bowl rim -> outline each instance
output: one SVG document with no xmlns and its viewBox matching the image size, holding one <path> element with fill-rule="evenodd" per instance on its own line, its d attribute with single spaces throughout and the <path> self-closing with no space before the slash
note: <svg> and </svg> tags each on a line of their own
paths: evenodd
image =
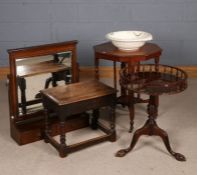
<svg viewBox="0 0 197 175">
<path fill-rule="evenodd" d="M 127 30 L 123 31 L 119 31 L 111 32 L 107 34 L 106 33 L 106 38 L 113 41 L 118 41 L 133 42 L 138 42 L 149 41 L 153 39 L 153 37 L 151 33 L 143 31 L 131 30 Z M 120 39 L 114 38 L 112 35 L 111 37 L 112 33 L 119 33 L 120 32 L 141 32 L 147 34 L 147 37 L 146 37 L 142 39 L 131 39 L 133 40 L 129 39 L 122 39 L 118 38 Z"/>
</svg>

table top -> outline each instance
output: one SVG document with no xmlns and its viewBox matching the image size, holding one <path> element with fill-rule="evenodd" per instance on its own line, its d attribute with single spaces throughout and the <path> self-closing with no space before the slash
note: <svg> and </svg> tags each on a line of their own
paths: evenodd
<svg viewBox="0 0 197 175">
<path fill-rule="evenodd" d="M 54 63 L 54 61 L 47 61 L 43 62 L 34 64 L 27 65 L 17 66 L 17 75 L 21 77 L 25 77 L 41 74 L 45 73 L 49 73 L 56 72 L 68 69 L 69 67 L 63 64 Z"/>
<path fill-rule="evenodd" d="M 140 71 L 133 73 L 135 74 L 131 74 L 128 68 L 125 68 L 121 70 L 120 75 L 121 82 L 121 86 L 136 93 L 143 93 L 149 95 L 153 95 L 172 94 L 179 93 L 183 91 L 187 88 L 187 76 L 186 72 L 176 67 L 174 67 L 166 65 L 161 65 L 161 64 L 157 66 L 157 70 L 155 70 L 155 65 L 153 64 L 145 64 L 147 65 L 143 65 L 137 66 Z"/>
<path fill-rule="evenodd" d="M 98 57 L 99 59 L 107 59 L 117 61 L 125 61 L 120 59 L 128 59 L 143 58 L 147 58 L 147 59 L 151 57 L 151 58 L 160 56 L 162 52 L 162 50 L 158 45 L 151 43 L 147 43 L 138 50 L 136 51 L 124 51 L 120 50 L 116 47 L 110 42 L 106 42 L 108 43 L 104 43 L 94 46 L 94 49 L 95 53 L 99 55 Z M 102 57 L 100 58 L 99 57 L 100 55 Z"/>
<path fill-rule="evenodd" d="M 90 80 L 92 81 L 87 81 L 75 83 L 67 85 L 59 86 L 47 89 L 42 90 L 41 93 L 45 96 L 46 96 L 56 103 L 56 104 L 60 106 L 83 101 L 92 99 L 116 93 L 116 91 L 115 89 L 104 84 L 100 82 L 95 80 Z"/>
</svg>

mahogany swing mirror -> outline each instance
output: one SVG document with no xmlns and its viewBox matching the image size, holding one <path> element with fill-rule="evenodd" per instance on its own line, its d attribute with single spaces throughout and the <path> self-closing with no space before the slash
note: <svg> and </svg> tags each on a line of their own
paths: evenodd
<svg viewBox="0 0 197 175">
<path fill-rule="evenodd" d="M 33 126 L 39 124 L 35 122 L 43 119 L 43 113 L 42 100 L 39 91 L 45 88 L 66 84 L 77 82 L 79 78 L 78 73 L 78 66 L 76 58 L 76 49 L 77 41 L 68 41 L 59 43 L 47 44 L 38 46 L 28 47 L 16 49 L 12 49 L 8 50 L 9 56 L 10 65 L 9 84 L 9 97 L 10 117 L 11 135 L 19 144 L 23 144 L 34 141 L 35 138 L 29 138 L 29 135 L 37 134 L 34 132 L 27 134 Z M 24 130 L 27 132 L 25 134 L 23 138 Z M 39 132 L 36 133 L 41 137 Z M 23 139 L 28 136 L 27 140 Z M 39 127 L 36 129 L 40 129 Z"/>
</svg>

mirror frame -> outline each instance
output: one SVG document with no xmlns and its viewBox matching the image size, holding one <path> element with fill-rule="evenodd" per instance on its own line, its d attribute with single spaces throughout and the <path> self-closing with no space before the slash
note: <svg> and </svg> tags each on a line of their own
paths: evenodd
<svg viewBox="0 0 197 175">
<path fill-rule="evenodd" d="M 9 97 L 9 101 L 10 117 L 11 121 L 18 122 L 28 119 L 34 118 L 38 116 L 37 112 L 34 113 L 22 115 L 18 115 L 18 98 L 17 83 L 16 79 L 17 75 L 16 70 L 16 60 L 21 58 L 32 59 L 32 57 L 44 56 L 49 55 L 53 55 L 57 53 L 62 52 L 70 51 L 72 52 L 71 56 L 72 72 L 72 83 L 80 81 L 79 80 L 79 74 L 77 60 L 77 50 L 76 46 L 78 42 L 77 40 L 72 40 L 74 41 L 70 41 L 58 43 L 47 44 L 36 46 L 13 49 L 6 50 L 8 51 L 9 56 L 10 70 L 10 74 L 8 75 L 9 81 L 9 87 L 8 91 Z"/>
</svg>

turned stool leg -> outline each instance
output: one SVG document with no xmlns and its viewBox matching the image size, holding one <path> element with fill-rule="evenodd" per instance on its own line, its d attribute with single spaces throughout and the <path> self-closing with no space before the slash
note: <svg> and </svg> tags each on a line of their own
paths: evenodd
<svg viewBox="0 0 197 175">
<path fill-rule="evenodd" d="M 147 117 L 150 119 L 148 119 L 143 127 L 135 131 L 133 138 L 129 147 L 128 148 L 119 150 L 116 154 L 117 157 L 122 157 L 124 156 L 133 149 L 136 144 L 138 140 L 141 135 L 158 136 L 160 136 L 162 139 L 168 151 L 176 160 L 181 161 L 185 161 L 186 159 L 182 154 L 174 152 L 171 148 L 168 136 L 166 132 L 157 126 L 157 124 L 155 120 L 157 115 L 157 106 L 150 104 L 149 103 L 148 112 L 149 116 Z M 149 98 L 153 99 L 157 96 L 152 96 Z"/>
<path fill-rule="evenodd" d="M 94 109 L 92 114 L 91 127 L 94 131 L 95 130 L 98 128 L 98 119 L 100 114 L 98 113 L 100 113 L 99 110 L 100 109 Z"/>
<path fill-rule="evenodd" d="M 45 121 L 45 126 L 44 135 L 44 139 L 45 143 L 49 143 L 48 135 L 50 135 L 49 122 L 49 117 L 48 110 L 46 109 L 44 109 Z"/>
<path fill-rule="evenodd" d="M 67 156 L 67 154 L 65 152 L 66 145 L 66 141 L 65 126 L 65 121 L 60 121 L 60 147 L 59 154 L 61 158 L 62 156 L 62 158 Z"/>
</svg>

